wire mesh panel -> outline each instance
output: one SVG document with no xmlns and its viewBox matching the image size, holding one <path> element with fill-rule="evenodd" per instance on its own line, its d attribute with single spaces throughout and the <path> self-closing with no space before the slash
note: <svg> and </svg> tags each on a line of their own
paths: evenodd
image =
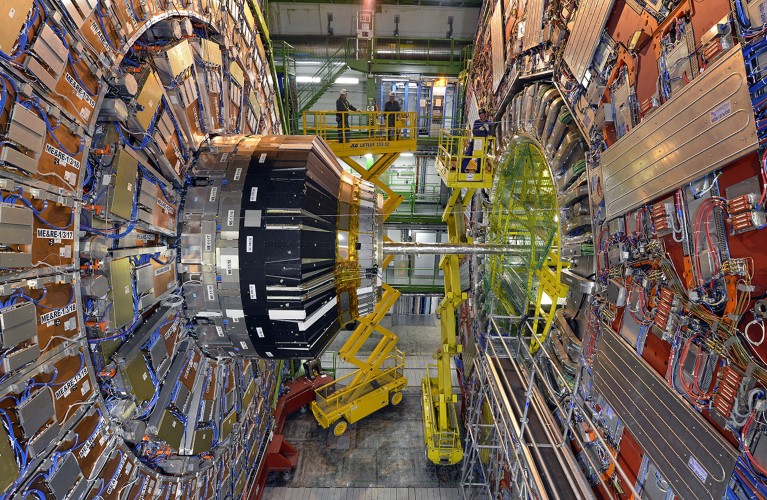
<svg viewBox="0 0 767 500">
<path fill-rule="evenodd" d="M 513 143 L 501 157 L 498 163 L 498 173 L 492 191 L 492 208 L 489 224 L 489 243 L 511 245 L 520 249 L 512 255 L 491 256 L 486 260 L 490 278 L 486 284 L 492 291 L 501 309 L 500 313 L 510 315 L 523 315 L 531 313 L 539 292 L 539 272 L 547 262 L 557 260 L 559 236 L 557 205 L 554 185 L 542 151 L 533 142 L 521 140 Z"/>
</svg>

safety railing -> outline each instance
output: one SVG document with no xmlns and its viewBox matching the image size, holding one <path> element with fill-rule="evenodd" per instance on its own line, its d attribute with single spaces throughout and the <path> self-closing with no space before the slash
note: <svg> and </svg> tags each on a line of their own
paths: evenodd
<svg viewBox="0 0 767 500">
<path fill-rule="evenodd" d="M 439 429 L 438 416 L 434 410 L 435 404 L 443 395 L 434 396 L 431 385 L 436 384 L 436 377 L 432 377 L 432 373 L 436 373 L 438 369 L 435 364 L 426 365 L 426 377 L 422 380 L 423 414 L 425 430 L 424 437 L 426 441 L 427 453 L 432 461 L 443 463 L 456 463 L 449 458 L 457 452 L 462 453 L 462 446 L 459 423 L 454 403 L 450 402 L 446 404 L 448 415 L 448 424 L 447 429 Z"/>
<path fill-rule="evenodd" d="M 375 111 L 342 112 L 330 111 L 305 111 L 303 115 L 303 134 L 308 135 L 318 135 L 330 143 L 346 143 L 358 145 L 361 149 L 369 145 L 373 147 L 415 142 L 416 138 L 416 112 L 402 112 L 390 113 Z M 389 126 L 389 117 L 394 117 L 393 125 Z"/>
<path fill-rule="evenodd" d="M 387 357 L 376 375 L 362 383 L 352 386 L 348 385 L 359 372 L 356 370 L 317 389 L 315 402 L 320 410 L 327 416 L 341 411 L 344 406 L 364 395 L 388 383 L 404 377 L 405 359 L 404 354 L 396 348 L 393 353 Z"/>
<path fill-rule="evenodd" d="M 494 137 L 478 137 L 466 134 L 466 130 L 441 130 L 439 138 L 436 166 L 438 172 L 448 187 L 457 188 L 488 188 L 492 185 L 494 166 Z"/>
<path fill-rule="evenodd" d="M 535 454 L 538 446 L 550 446 L 564 451 L 572 439 L 579 450 L 600 447 L 614 472 L 635 497 L 639 498 L 634 488 L 634 483 L 617 459 L 616 449 L 607 442 L 599 432 L 588 434 L 586 439 L 580 426 L 585 425 L 592 429 L 600 429 L 591 417 L 592 411 L 584 406 L 584 401 L 579 393 L 581 372 L 577 373 L 574 382 L 564 374 L 548 343 L 539 344 L 534 354 L 529 347 L 537 336 L 534 330 L 534 318 L 513 318 L 505 316 L 495 316 L 491 310 L 490 330 L 480 342 L 483 351 L 491 359 L 508 359 L 514 375 L 522 384 L 526 398 L 522 403 L 509 400 L 515 408 L 505 416 L 517 420 L 512 424 L 517 439 L 523 444 L 532 444 L 529 449 Z M 577 462 L 570 453 L 558 453 L 559 466 L 568 474 L 571 487 L 590 491 Z M 545 431 L 545 443 L 533 443 L 528 423 L 527 410 L 532 407 L 537 408 L 538 414 L 547 423 L 543 427 Z M 596 472 L 606 469 L 596 456 L 586 452 L 582 459 Z M 498 382 L 508 387 L 512 387 L 507 374 L 500 369 Z M 604 489 L 610 489 L 610 483 L 599 473 L 597 479 Z M 549 467 L 537 457 L 538 467 Z M 553 402 L 554 408 L 550 410 L 546 402 Z M 557 424 L 552 413 L 559 416 Z M 543 477 L 551 477 L 548 473 Z"/>
</svg>

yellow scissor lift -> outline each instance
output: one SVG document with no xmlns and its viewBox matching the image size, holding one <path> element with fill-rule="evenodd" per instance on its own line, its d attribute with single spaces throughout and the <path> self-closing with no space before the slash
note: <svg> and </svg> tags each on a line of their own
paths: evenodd
<svg viewBox="0 0 767 500">
<path fill-rule="evenodd" d="M 348 424 L 356 422 L 389 404 L 396 405 L 402 401 L 402 390 L 408 385 L 404 373 L 405 361 L 404 354 L 395 347 L 399 337 L 379 324 L 401 293 L 384 283 L 382 297 L 371 314 L 359 319 L 359 323 L 339 352 L 339 357 L 355 366 L 357 370 L 317 389 L 312 411 L 319 424 L 324 428 L 331 427 L 335 435 L 340 436 L 346 431 Z M 303 133 L 310 135 L 317 135 L 325 139 L 335 154 L 354 169 L 362 178 L 369 181 L 384 192 L 386 199 L 383 206 L 383 217 L 385 221 L 402 201 L 403 197 L 395 193 L 380 178 L 399 155 L 416 149 L 416 114 L 412 112 L 396 112 L 396 126 L 390 130 L 384 112 L 347 112 L 349 125 L 345 142 L 340 142 L 335 111 L 310 111 L 303 114 Z M 364 343 L 375 333 L 381 334 L 381 338 L 371 354 L 365 360 L 356 357 Z M 380 156 L 368 170 L 351 157 L 369 154 Z M 392 261 L 394 255 L 385 258 L 382 264 L 383 269 Z"/>
<path fill-rule="evenodd" d="M 461 290 L 460 273 L 461 255 L 442 255 L 440 265 L 444 275 L 445 295 L 438 307 L 441 326 L 441 347 L 435 355 L 437 364 L 427 367 L 427 375 L 422 382 L 422 400 L 425 443 L 429 460 L 436 464 L 456 464 L 463 458 L 463 449 L 460 437 L 461 426 L 456 413 L 457 395 L 453 393 L 451 378 L 451 359 L 462 351 L 457 339 L 456 311 L 468 295 Z M 448 228 L 448 242 L 452 244 L 472 244 L 472 239 L 466 235 L 464 223 L 464 206 L 469 203 L 477 189 L 492 187 L 494 160 L 492 156 L 494 137 L 478 138 L 443 130 L 440 134 L 436 166 L 441 177 L 452 192 L 442 217 Z"/>
</svg>

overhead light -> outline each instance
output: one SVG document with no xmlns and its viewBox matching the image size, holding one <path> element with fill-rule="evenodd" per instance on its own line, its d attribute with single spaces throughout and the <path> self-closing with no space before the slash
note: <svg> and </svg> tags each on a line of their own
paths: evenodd
<svg viewBox="0 0 767 500">
<path fill-rule="evenodd" d="M 296 78 L 296 82 L 299 83 L 318 83 L 321 81 L 320 77 L 302 76 L 297 76 Z"/>
<path fill-rule="evenodd" d="M 410 152 L 400 153 L 400 157 L 413 157 L 414 155 L 414 154 Z"/>
<path fill-rule="evenodd" d="M 335 80 L 334 84 L 343 85 L 355 85 L 359 84 L 359 79 L 357 78 L 344 77 L 340 77 Z"/>
</svg>

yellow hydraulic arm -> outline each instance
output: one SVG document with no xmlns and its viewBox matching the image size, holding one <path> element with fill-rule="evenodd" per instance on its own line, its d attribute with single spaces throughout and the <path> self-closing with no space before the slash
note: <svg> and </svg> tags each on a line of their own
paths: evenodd
<svg viewBox="0 0 767 500">
<path fill-rule="evenodd" d="M 460 438 L 460 426 L 455 409 L 457 398 L 452 389 L 451 372 L 451 359 L 462 351 L 461 346 L 457 343 L 456 310 L 468 296 L 461 290 L 460 275 L 460 255 L 442 255 L 439 265 L 444 274 L 445 295 L 437 309 L 441 325 L 441 347 L 435 354 L 437 377 L 432 377 L 430 371 L 422 382 L 424 436 L 428 459 L 437 464 L 455 464 L 461 460 L 463 453 Z M 476 189 L 468 189 L 462 197 L 460 189 L 454 189 L 443 214 L 443 220 L 448 226 L 448 242 L 452 244 L 471 244 L 471 239 L 466 237 L 463 222 L 463 201 L 470 200 Z"/>
<path fill-rule="evenodd" d="M 451 378 L 451 359 L 462 351 L 462 346 L 457 341 L 456 311 L 468 296 L 461 291 L 460 274 L 461 255 L 442 255 L 440 265 L 444 275 L 445 296 L 438 306 L 441 328 L 441 348 L 435 353 L 436 365 L 427 370 L 427 375 L 422 382 L 422 395 L 425 443 L 429 460 L 437 464 L 454 464 L 462 460 L 463 452 L 460 436 L 460 425 L 456 411 L 457 396 L 453 393 Z M 442 131 L 439 140 L 437 162 L 437 169 L 444 182 L 452 191 L 442 217 L 447 226 L 449 244 L 469 245 L 473 242 L 466 234 L 464 223 L 464 206 L 470 202 L 477 189 L 491 187 L 494 167 L 492 155 L 493 137 L 478 138 Z M 436 367 L 436 377 L 431 375 Z"/>
<path fill-rule="evenodd" d="M 354 372 L 319 389 L 312 410 L 320 425 L 326 428 L 332 425 L 335 435 L 342 435 L 347 426 L 389 404 L 399 404 L 402 398 L 401 390 L 408 384 L 404 374 L 404 354 L 395 347 L 399 337 L 379 324 L 400 296 L 398 291 L 384 283 L 382 297 L 372 313 L 360 319 L 359 324 L 339 352 L 339 357 L 358 368 Z M 390 134 L 386 127 L 382 127 L 381 114 L 376 112 L 357 112 L 349 114 L 349 125 L 346 142 L 339 142 L 334 111 L 304 112 L 303 123 L 305 133 L 316 134 L 324 138 L 336 155 L 353 169 L 364 179 L 372 183 L 385 194 L 382 214 L 385 221 L 403 200 L 403 196 L 394 192 L 381 178 L 401 153 L 416 150 L 415 113 L 404 112 L 398 113 L 397 119 L 405 125 L 399 126 L 396 134 Z M 382 336 L 368 358 L 360 359 L 358 354 L 366 341 L 376 332 Z M 353 157 L 367 153 L 379 155 L 369 170 L 362 166 Z M 380 268 L 384 269 L 393 261 L 394 255 L 387 255 Z"/>
<path fill-rule="evenodd" d="M 315 401 L 312 404 L 312 411 L 319 424 L 325 428 L 332 426 L 334 434 L 339 436 L 344 433 L 349 423 L 353 423 L 367 416 L 389 404 L 396 405 L 402 401 L 401 391 L 407 384 L 407 380 L 404 376 L 404 354 L 395 347 L 399 337 L 379 324 L 401 294 L 388 285 L 383 283 L 384 294 L 372 313 L 360 319 L 358 325 L 339 352 L 339 357 L 356 366 L 357 370 L 318 389 Z M 374 332 L 378 332 L 382 337 L 367 359 L 360 359 L 357 355 L 364 344 Z"/>
</svg>

